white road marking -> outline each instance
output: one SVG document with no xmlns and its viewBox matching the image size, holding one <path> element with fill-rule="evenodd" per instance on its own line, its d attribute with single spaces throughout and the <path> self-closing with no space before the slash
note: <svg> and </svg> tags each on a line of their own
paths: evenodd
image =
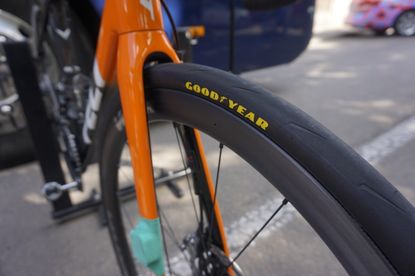
<svg viewBox="0 0 415 276">
<path fill-rule="evenodd" d="M 407 143 L 415 138 L 415 116 L 413 116 L 408 119 L 402 122 L 394 127 L 388 131 L 382 134 L 370 142 L 360 147 L 359 147 L 358 151 L 361 155 L 366 160 L 373 165 L 375 165 L 383 159 Z"/>
<path fill-rule="evenodd" d="M 388 131 L 382 134 L 371 141 L 359 147 L 357 151 L 363 158 L 373 165 L 375 165 L 383 159 L 407 143 L 415 138 L 415 115 L 400 123 Z M 282 199 L 283 198 L 275 198 L 254 210 L 248 213 L 233 223 L 226 230 L 230 248 L 232 251 L 243 246 L 256 232 L 271 215 L 275 211 Z M 281 228 L 293 218 L 296 211 L 291 205 L 288 205 L 281 214 L 279 214 L 258 238 L 265 238 L 272 232 Z"/>
<path fill-rule="evenodd" d="M 374 165 L 407 143 L 415 138 L 415 115 L 397 125 L 388 131 L 382 134 L 371 141 L 361 146 L 357 149 L 358 153 L 371 164 Z M 235 256 L 273 213 L 282 201 L 281 196 L 268 201 L 256 209 L 249 212 L 234 222 L 228 227 L 225 228 L 228 244 L 231 251 L 231 255 Z M 277 215 L 257 238 L 257 240 L 267 237 L 284 226 L 294 218 L 297 212 L 293 206 L 288 204 Z M 171 259 L 171 262 L 173 271 L 182 275 L 191 275 L 191 271 L 184 257 L 180 254 Z M 251 246 L 255 246 L 254 242 Z"/>
<path fill-rule="evenodd" d="M 271 216 L 283 201 L 283 197 L 276 197 L 268 201 L 264 204 L 249 212 L 227 227 L 225 229 L 229 248 L 232 253 L 238 253 L 252 237 L 264 224 Z M 259 238 L 264 238 L 268 236 L 273 232 L 279 229 L 291 220 L 292 220 L 293 216 L 296 211 L 292 205 L 288 204 L 279 212 L 258 237 Z M 250 245 L 255 246 L 255 242 Z"/>
</svg>

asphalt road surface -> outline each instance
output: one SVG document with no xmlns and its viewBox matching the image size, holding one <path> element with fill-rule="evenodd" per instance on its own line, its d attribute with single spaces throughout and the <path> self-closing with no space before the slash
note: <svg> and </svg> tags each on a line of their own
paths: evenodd
<svg viewBox="0 0 415 276">
<path fill-rule="evenodd" d="M 296 61 L 291 64 L 244 74 L 243 77 L 261 84 L 277 95 L 298 106 L 318 120 L 357 150 L 396 186 L 411 202 L 415 205 L 415 154 L 415 79 L 414 75 L 415 57 L 415 38 L 376 37 L 355 33 L 332 33 L 318 36 L 313 39 L 308 50 Z M 100 225 L 98 215 L 92 214 L 64 223 L 57 224 L 50 217 L 50 208 L 39 192 L 42 182 L 38 165 L 28 164 L 0 173 L 0 276 L 53 275 L 120 275 L 106 229 Z M 249 275 L 345 275 L 344 271 L 324 245 L 292 207 L 288 205 L 277 217 L 249 250 L 238 261 Z M 269 215 L 281 199 L 279 194 L 271 190 L 250 170 L 249 166 L 225 148 L 223 155 L 223 166 L 227 171 L 221 176 L 222 192 L 219 199 L 221 207 L 231 209 L 223 214 L 231 250 L 235 254 Z M 179 200 L 175 199 L 166 187 L 158 188 L 161 205 L 167 217 L 174 216 L 174 225 L 178 225 L 178 232 L 184 232 L 192 227 L 190 216 L 180 215 L 186 212 L 192 212 L 186 181 L 182 180 L 178 184 L 186 191 L 185 197 Z M 157 161 L 159 166 L 173 167 L 181 162 L 171 156 L 180 156 L 174 141 L 157 134 L 169 132 L 159 125 L 153 131 L 157 146 L 154 151 L 159 157 Z M 211 168 L 214 173 L 218 156 L 217 143 L 209 138 L 204 136 Z M 174 251 L 174 243 L 167 244 L 176 260 L 172 265 L 177 272 L 186 274 L 186 269 L 179 266 L 181 255 Z M 92 168 L 85 180 L 91 189 L 97 183 L 96 168 Z M 127 202 L 124 213 L 135 213 L 135 202 Z M 127 225 L 135 222 L 130 216 L 125 215 Z M 80 200 L 83 196 L 74 192 L 73 199 Z M 235 195 L 235 187 L 246 192 Z M 128 171 L 122 175 L 128 180 Z"/>
</svg>

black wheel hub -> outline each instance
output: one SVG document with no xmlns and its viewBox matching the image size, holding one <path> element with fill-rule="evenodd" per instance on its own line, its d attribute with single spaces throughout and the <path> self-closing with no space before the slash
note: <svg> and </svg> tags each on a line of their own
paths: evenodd
<svg viewBox="0 0 415 276">
<path fill-rule="evenodd" d="M 211 276 L 226 276 L 230 274 L 226 271 L 230 267 L 232 268 L 235 276 L 242 276 L 243 272 L 237 264 L 236 262 L 232 262 L 232 259 L 224 253 L 222 249 L 210 242 L 209 246 L 207 240 L 207 231 L 205 231 L 203 235 L 202 240 L 199 233 L 195 233 L 187 236 L 184 240 L 182 250 L 187 252 L 187 253 L 190 258 L 190 264 L 192 272 L 192 275 Z"/>
</svg>

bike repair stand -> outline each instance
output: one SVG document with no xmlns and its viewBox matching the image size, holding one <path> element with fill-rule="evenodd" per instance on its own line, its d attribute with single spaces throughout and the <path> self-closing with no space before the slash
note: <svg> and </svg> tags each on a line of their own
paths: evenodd
<svg viewBox="0 0 415 276">
<path fill-rule="evenodd" d="M 88 212 L 94 211 L 101 206 L 101 201 L 100 196 L 97 192 L 93 192 L 89 199 L 74 205 L 69 195 L 69 190 L 75 187 L 74 183 L 62 184 L 59 183 L 66 183 L 65 176 L 61 166 L 59 150 L 51 122 L 47 114 L 39 84 L 37 77 L 37 72 L 33 60 L 30 48 L 28 42 L 11 42 L 2 44 L 18 95 L 25 114 L 27 126 L 31 135 L 36 157 L 39 163 L 46 185 L 52 185 L 54 190 L 57 195 L 53 200 L 49 197 L 52 207 L 52 217 L 60 221 L 75 217 Z M 191 173 L 190 167 L 179 171 L 167 171 L 163 169 L 159 169 L 157 178 L 155 180 L 155 185 L 166 185 L 175 197 L 179 198 L 183 196 L 183 192 L 174 181 Z M 134 185 L 120 189 L 118 192 L 121 200 L 134 197 Z M 101 223 L 106 224 L 104 216 L 101 216 Z"/>
</svg>

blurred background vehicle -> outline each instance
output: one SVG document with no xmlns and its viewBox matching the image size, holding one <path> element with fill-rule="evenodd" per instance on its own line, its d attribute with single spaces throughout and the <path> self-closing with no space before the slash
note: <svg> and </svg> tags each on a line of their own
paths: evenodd
<svg viewBox="0 0 415 276">
<path fill-rule="evenodd" d="M 415 36 L 415 0 L 353 0 L 350 7 L 350 12 L 346 20 L 346 23 L 354 27 L 361 28 L 370 29 L 374 31 L 378 34 L 383 34 L 387 29 L 392 28 L 394 29 L 396 33 L 402 36 Z"/>
<path fill-rule="evenodd" d="M 230 69 L 230 63 L 233 59 L 233 71 L 240 73 L 252 70 L 291 62 L 305 50 L 312 36 L 312 31 L 315 0 L 302 0 L 293 5 L 273 11 L 252 11 L 247 9 L 242 0 L 235 1 L 235 15 L 234 38 L 232 50 L 229 36 L 230 24 L 229 1 L 217 0 L 201 0 L 195 1 L 173 0 L 165 0 L 171 10 L 175 23 L 179 27 L 198 25 L 203 25 L 206 31 L 206 36 L 197 42 L 193 40 L 192 60 L 196 63 L 212 66 L 223 69 Z M 18 107 L 18 103 L 11 78 L 8 72 L 6 59 L 2 57 L 0 48 L 0 58 L 3 65 L 0 69 L 0 101 L 8 97 L 14 97 L 13 110 L 13 116 L 19 119 L 0 114 L 0 169 L 33 160 L 34 156 L 30 142 L 30 138 L 25 129 L 24 117 Z M 0 35 L 0 40 L 13 39 L 1 33 L 8 34 L 11 30 L 18 35 L 22 36 L 22 29 L 27 36 L 31 31 L 27 24 L 30 20 L 30 8 L 34 0 L 21 0 L 15 1 L 5 0 L 0 2 Z M 105 0 L 72 0 L 68 2 L 85 30 L 92 47 L 97 36 L 100 16 Z M 167 30 L 171 32 L 171 27 L 166 17 L 165 22 Z M 11 126 L 13 120 L 19 123 L 17 128 Z M 261 56 L 257 53 L 268 53 Z"/>
</svg>

